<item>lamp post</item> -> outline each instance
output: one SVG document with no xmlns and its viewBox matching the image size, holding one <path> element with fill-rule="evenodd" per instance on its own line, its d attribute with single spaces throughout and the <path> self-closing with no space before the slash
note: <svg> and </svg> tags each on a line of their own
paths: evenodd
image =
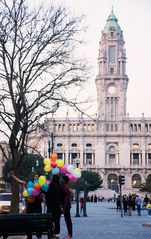
<svg viewBox="0 0 151 239">
<path fill-rule="evenodd" d="M 54 147 L 53 138 L 53 133 L 52 131 L 51 135 L 48 136 L 48 157 L 50 158 L 51 153 L 53 153 L 53 145 Z"/>
<path fill-rule="evenodd" d="M 87 217 L 87 210 L 86 206 L 87 196 L 86 189 L 87 191 L 87 183 L 85 180 L 85 184 L 84 195 L 84 204 L 83 213 L 83 217 Z M 86 171 L 84 172 L 88 171 L 88 168 L 83 168 L 83 171 Z"/>
<path fill-rule="evenodd" d="M 76 190 L 76 212 L 75 217 L 80 217 L 79 208 L 79 191 L 77 187 Z M 75 161 L 76 167 L 78 168 L 80 163 L 80 159 L 78 158 L 76 158 Z"/>
</svg>

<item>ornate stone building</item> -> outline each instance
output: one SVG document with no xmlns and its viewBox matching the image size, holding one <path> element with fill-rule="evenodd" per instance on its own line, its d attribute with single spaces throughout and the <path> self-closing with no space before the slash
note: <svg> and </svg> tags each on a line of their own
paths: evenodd
<svg viewBox="0 0 151 239">
<path fill-rule="evenodd" d="M 45 120 L 44 125 L 46 136 L 40 142 L 39 149 L 42 155 L 47 156 L 53 145 L 53 151 L 57 153 L 59 159 L 63 159 L 67 164 L 75 164 L 76 157 L 80 159 L 80 167 L 89 170 L 97 170 L 103 179 L 103 187 L 98 194 L 108 196 L 115 193 L 110 189 L 116 187 L 118 180 L 118 176 L 121 174 L 125 176 L 125 184 L 123 187 L 124 193 L 136 192 L 140 184 L 144 182 L 146 177 L 151 173 L 151 118 L 145 118 L 143 114 L 140 118 L 130 118 L 126 111 L 127 89 L 129 80 L 126 71 L 126 51 L 124 47 L 124 42 L 123 33 L 117 19 L 112 10 L 112 11 L 108 18 L 105 26 L 103 30 L 99 44 L 98 63 L 98 74 L 95 81 L 97 90 L 98 112 L 98 116 L 96 120 L 82 118 L 78 119 L 64 118 L 54 118 Z M 39 128 L 39 135 L 44 129 Z M 51 145 L 51 141 L 53 138 L 53 144 Z"/>
</svg>

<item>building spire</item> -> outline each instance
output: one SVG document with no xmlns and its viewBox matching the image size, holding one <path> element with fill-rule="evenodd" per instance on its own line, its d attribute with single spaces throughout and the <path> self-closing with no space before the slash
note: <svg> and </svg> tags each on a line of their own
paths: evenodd
<svg viewBox="0 0 151 239">
<path fill-rule="evenodd" d="M 111 10 L 111 14 L 114 14 L 113 7 L 113 6 L 112 4 Z"/>
</svg>

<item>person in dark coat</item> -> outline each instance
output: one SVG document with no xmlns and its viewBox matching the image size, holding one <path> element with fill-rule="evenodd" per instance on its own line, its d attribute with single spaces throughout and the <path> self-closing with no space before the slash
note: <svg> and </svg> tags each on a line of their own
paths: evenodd
<svg viewBox="0 0 151 239">
<path fill-rule="evenodd" d="M 47 212 L 50 213 L 52 213 L 52 225 L 53 223 L 52 234 L 53 234 L 52 237 L 55 238 L 59 238 L 60 228 L 60 221 L 61 215 L 63 208 L 64 196 L 64 192 L 62 187 L 60 183 L 60 179 L 58 175 L 53 175 L 53 177 L 50 184 L 49 183 L 49 188 L 48 190 L 45 194 L 47 208 Z"/>
<path fill-rule="evenodd" d="M 64 216 L 67 228 L 68 234 L 65 238 L 66 239 L 72 239 L 72 223 L 70 211 L 71 207 L 71 192 L 68 186 L 69 178 L 69 177 L 65 175 L 63 176 L 62 177 L 61 184 L 62 184 L 65 195 L 64 199 L 64 203 L 63 208 Z"/>
</svg>

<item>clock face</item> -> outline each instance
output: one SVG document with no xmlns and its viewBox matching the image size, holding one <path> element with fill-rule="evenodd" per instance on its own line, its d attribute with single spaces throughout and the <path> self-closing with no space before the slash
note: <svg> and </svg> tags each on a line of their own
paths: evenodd
<svg viewBox="0 0 151 239">
<path fill-rule="evenodd" d="M 111 94 L 115 94 L 116 92 L 116 87 L 112 85 L 113 86 L 109 86 L 108 89 L 108 93 Z"/>
</svg>

